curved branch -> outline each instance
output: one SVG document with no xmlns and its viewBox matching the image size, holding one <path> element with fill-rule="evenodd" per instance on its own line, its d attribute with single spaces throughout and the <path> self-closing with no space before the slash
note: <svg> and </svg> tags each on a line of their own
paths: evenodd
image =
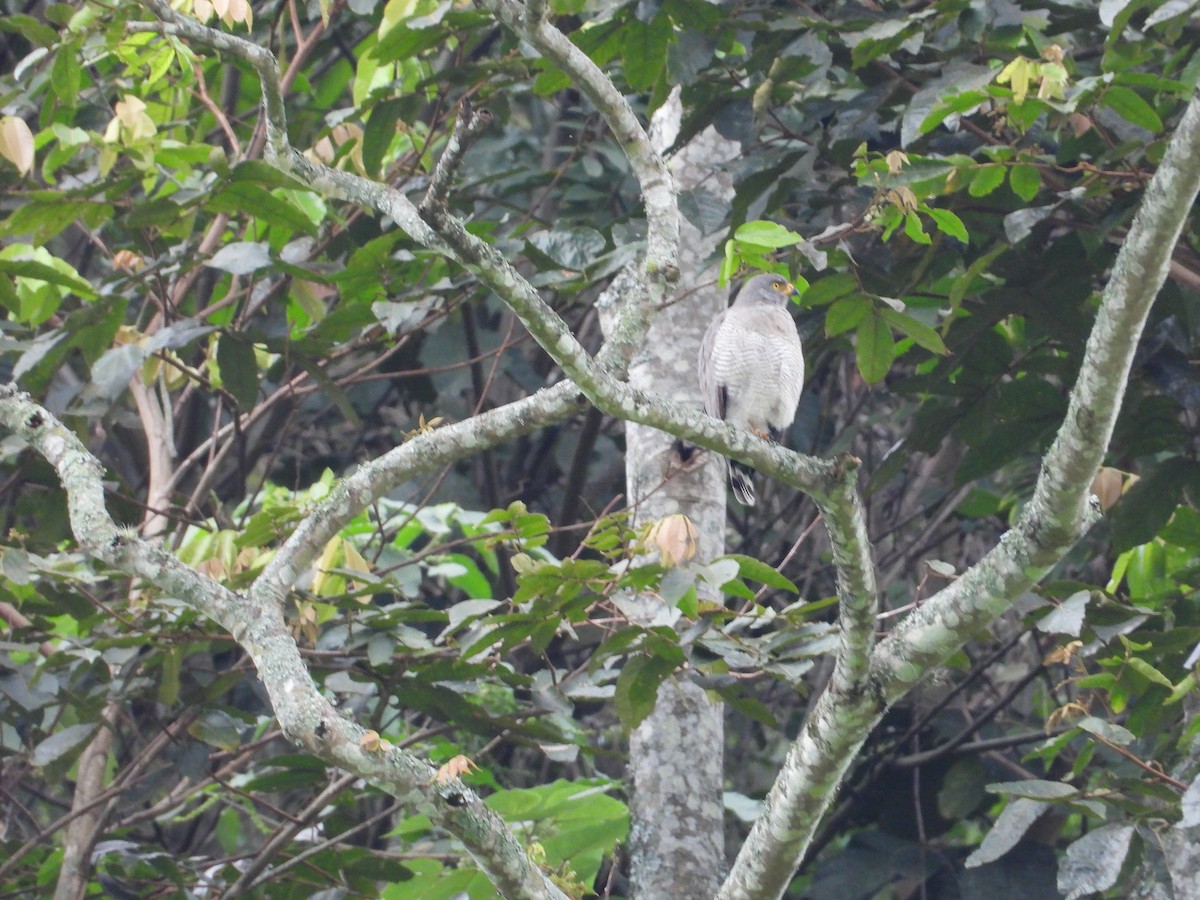
<svg viewBox="0 0 1200 900">
<path fill-rule="evenodd" d="M 349 770 L 398 799 L 419 802 L 424 812 L 458 839 L 505 897 L 565 898 L 528 855 L 504 822 L 456 779 L 437 784 L 433 767 L 402 749 L 374 750 L 362 742 L 366 731 L 337 711 L 318 689 L 307 670 L 285 622 L 280 604 L 237 594 L 136 535 L 134 530 L 118 528 L 105 508 L 101 466 L 69 429 L 12 385 L 0 387 L 0 424 L 26 441 L 52 465 L 65 489 L 72 530 L 81 547 L 95 558 L 131 576 L 153 582 L 166 593 L 183 600 L 227 630 L 252 658 L 286 737 L 319 758 Z"/>
<path fill-rule="evenodd" d="M 537 50 L 545 58 L 559 67 L 598 110 L 625 153 L 642 192 L 647 218 L 647 251 L 642 267 L 646 290 L 629 292 L 616 321 L 606 335 L 606 341 L 599 358 L 605 364 L 626 366 L 644 339 L 650 314 L 668 297 L 679 275 L 678 264 L 680 229 L 676 190 L 671 173 L 625 97 L 590 57 L 571 42 L 564 33 L 545 18 L 545 0 L 530 0 L 526 6 L 515 0 L 486 0 L 486 4 L 506 27 Z"/>
<path fill-rule="evenodd" d="M 655 427 L 755 466 L 760 471 L 821 498 L 838 485 L 836 463 L 796 454 L 721 422 L 652 394 L 630 388 L 619 377 L 632 350 L 644 338 L 646 317 L 657 296 L 642 279 L 634 279 L 598 359 L 593 359 L 534 287 L 494 248 L 467 232 L 461 222 L 433 204 L 427 211 L 428 223 L 407 196 L 388 186 L 307 159 L 289 144 L 277 64 L 272 53 L 245 40 L 207 27 L 170 9 L 162 0 L 142 0 L 163 21 L 128 24 L 131 31 L 166 32 L 213 47 L 247 62 L 259 73 L 267 124 L 266 158 L 284 172 L 295 176 L 323 195 L 353 202 L 388 215 L 419 244 L 456 260 L 475 273 L 515 312 L 530 333 L 597 408 L 612 416 Z M 628 154 L 644 190 L 654 247 L 642 269 L 660 293 L 677 275 L 673 261 L 678 239 L 678 220 L 672 180 L 626 101 L 593 63 L 555 28 L 542 22 L 531 36 L 579 81 L 596 103 L 603 103 L 609 123 Z M 360 507 L 344 516 L 343 525 Z"/>
<path fill-rule="evenodd" d="M 1200 95 L 1193 95 L 1141 202 L 1105 288 L 1063 423 L 1043 460 L 1036 487 L 1016 526 L 977 564 L 914 611 L 876 651 L 876 679 L 889 701 L 905 693 L 917 680 L 911 669 L 939 664 L 960 646 L 962 636 L 973 633 L 1007 608 L 1009 599 L 1041 578 L 1100 516 L 1090 501 L 1090 485 L 1103 459 L 1117 420 L 1136 349 L 1152 305 L 1169 272 L 1170 258 L 1200 188 Z"/>
<path fill-rule="evenodd" d="M 1170 256 L 1200 188 L 1200 98 L 1193 96 L 1148 188 L 1106 286 L 1065 419 L 1045 459 L 1033 495 L 1017 523 L 982 560 L 908 616 L 870 655 L 869 682 L 845 688 L 832 682 L 805 723 L 719 896 L 725 898 L 779 897 L 787 887 L 837 789 L 870 730 L 879 722 L 885 710 L 1008 607 L 1013 599 L 1047 573 L 1098 516 L 1088 501 L 1090 486 L 1113 431 L 1136 347 L 1152 304 L 1167 275 Z"/>
<path fill-rule="evenodd" d="M 357 515 L 378 497 L 413 476 L 434 469 L 568 417 L 580 409 L 578 389 L 571 382 L 561 382 L 531 396 L 416 436 L 380 457 L 366 463 L 336 484 L 330 494 L 299 525 L 275 554 L 246 593 L 251 600 L 279 604 L 299 576 L 319 555 L 326 544 Z"/>
</svg>

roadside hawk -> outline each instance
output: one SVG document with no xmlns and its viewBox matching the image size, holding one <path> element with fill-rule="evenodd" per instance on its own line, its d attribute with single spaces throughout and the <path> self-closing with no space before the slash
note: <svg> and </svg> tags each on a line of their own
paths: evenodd
<svg viewBox="0 0 1200 900">
<path fill-rule="evenodd" d="M 761 273 L 746 281 L 730 307 L 713 318 L 703 338 L 699 356 L 699 378 L 706 411 L 712 416 L 777 441 L 794 419 L 803 384 L 804 364 L 800 339 L 785 302 L 795 288 L 781 276 Z M 752 469 L 743 463 L 727 459 L 728 478 L 736 498 L 748 507 L 756 504 Z"/>
</svg>

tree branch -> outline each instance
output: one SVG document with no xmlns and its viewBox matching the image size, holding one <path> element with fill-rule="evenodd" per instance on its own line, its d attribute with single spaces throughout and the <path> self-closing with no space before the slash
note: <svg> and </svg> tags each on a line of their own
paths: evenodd
<svg viewBox="0 0 1200 900">
<path fill-rule="evenodd" d="M 487 109 L 474 110 L 469 97 L 464 97 L 461 102 L 454 129 L 441 156 L 436 165 L 420 209 L 423 214 L 434 208 L 445 209 L 450 187 L 467 149 L 493 121 L 493 114 Z"/>
<path fill-rule="evenodd" d="M 458 838 L 500 892 L 506 897 L 564 898 L 530 857 L 505 823 L 456 778 L 437 784 L 433 767 L 401 749 L 375 750 L 363 745 L 364 729 L 338 712 L 315 686 L 286 625 L 280 603 L 252 592 L 242 597 L 137 536 L 133 529 L 119 529 L 105 507 L 100 464 L 70 431 L 27 395 L 10 385 L 0 387 L 0 424 L 26 441 L 50 463 L 65 488 L 72 531 L 81 547 L 92 556 L 129 575 L 152 582 L 168 594 L 185 601 L 227 630 L 252 657 L 285 736 L 317 757 L 355 773 L 398 799 L 418 802 L 432 820 Z M 570 392 L 561 389 L 557 401 L 567 409 Z M 465 453 L 478 449 L 467 442 Z"/>
<path fill-rule="evenodd" d="M 908 616 L 871 654 L 869 691 L 848 691 L 832 681 L 805 723 L 719 896 L 746 900 L 783 895 L 839 785 L 867 735 L 889 707 L 1009 606 L 1013 598 L 1042 578 L 1097 518 L 1088 500 L 1090 485 L 1111 437 L 1138 342 L 1152 304 L 1167 275 L 1170 256 L 1200 187 L 1200 100 L 1194 95 L 1145 194 L 1104 293 L 1066 416 L 1044 461 L 1034 493 L 1018 522 L 982 560 Z"/>
</svg>

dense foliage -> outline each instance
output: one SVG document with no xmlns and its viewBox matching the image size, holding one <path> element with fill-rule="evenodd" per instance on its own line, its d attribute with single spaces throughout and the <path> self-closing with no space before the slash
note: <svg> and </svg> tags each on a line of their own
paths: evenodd
<svg viewBox="0 0 1200 900">
<path fill-rule="evenodd" d="M 554 20 L 649 117 L 677 86 L 685 113 L 677 147 L 709 125 L 742 145 L 731 206 L 701 187 L 679 197 L 684 216 L 728 240 L 723 275 L 774 265 L 805 288 L 798 312 L 810 374 L 790 446 L 825 457 L 851 451 L 864 461 L 867 510 L 884 602 L 882 629 L 982 554 L 1020 510 L 1060 421 L 1112 260 L 1200 71 L 1194 4 L 1149 2 L 740 3 L 553 0 Z M 415 435 L 530 393 L 562 376 L 504 305 L 474 278 L 369 211 L 330 199 L 263 162 L 259 82 L 249 67 L 207 48 L 127 27 L 153 17 L 137 3 L 27 6 L 1 0 L 0 286 L 5 374 L 68 424 L 103 462 L 110 509 L 236 590 L 342 473 Z M 692 678 L 727 702 L 729 847 L 737 849 L 836 644 L 833 565 L 811 501 L 775 485 L 752 511 L 731 507 L 728 557 L 689 567 L 648 556 L 623 514 L 623 425 L 592 411 L 415 479 L 357 517 L 293 593 L 289 619 L 317 682 L 382 741 L 409 747 L 479 788 L 570 894 L 622 895 L 623 735 L 647 713 L 664 678 Z M 990 896 L 1129 895 L 1134 875 L 1163 869 L 1157 832 L 1186 813 L 1180 797 L 1196 773 L 1195 681 L 1182 665 L 1200 636 L 1194 588 L 1200 537 L 1196 343 L 1200 338 L 1200 233 L 1193 225 L 1176 249 L 1097 489 L 1108 516 L 1046 581 L 888 718 L 869 744 L 788 896 Z M 91 889 L 127 897 L 186 889 L 198 895 L 490 897 L 489 883 L 423 815 L 293 748 L 282 738 L 247 657 L 229 635 L 157 587 L 111 572 L 76 551 L 57 475 L 12 440 L 4 445 L 0 674 L 0 885 L 19 893 L 51 890 L 83 754 L 100 729 L 110 732 Z M 450 197 L 469 227 L 512 260 L 592 349 L 601 341 L 592 302 L 645 240 L 638 186 L 618 143 L 566 76 L 501 27 L 488 9 L 445 0 L 264 4 L 249 24 L 229 2 L 222 27 L 271 47 L 282 63 L 291 141 L 319 159 L 422 195 L 464 96 L 495 117 L 469 153 Z M 691 624 L 630 625 L 625 595 L 654 589 Z M 724 607 L 698 602 L 697 583 L 722 586 Z"/>
</svg>

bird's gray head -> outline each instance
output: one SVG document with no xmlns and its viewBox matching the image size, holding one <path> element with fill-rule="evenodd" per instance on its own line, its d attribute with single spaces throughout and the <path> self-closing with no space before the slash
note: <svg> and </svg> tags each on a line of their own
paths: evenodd
<svg viewBox="0 0 1200 900">
<path fill-rule="evenodd" d="M 782 305 L 785 301 L 795 290 L 794 286 L 781 276 L 772 274 L 758 274 L 746 281 L 734 300 L 734 304 L 769 304 Z"/>
</svg>

